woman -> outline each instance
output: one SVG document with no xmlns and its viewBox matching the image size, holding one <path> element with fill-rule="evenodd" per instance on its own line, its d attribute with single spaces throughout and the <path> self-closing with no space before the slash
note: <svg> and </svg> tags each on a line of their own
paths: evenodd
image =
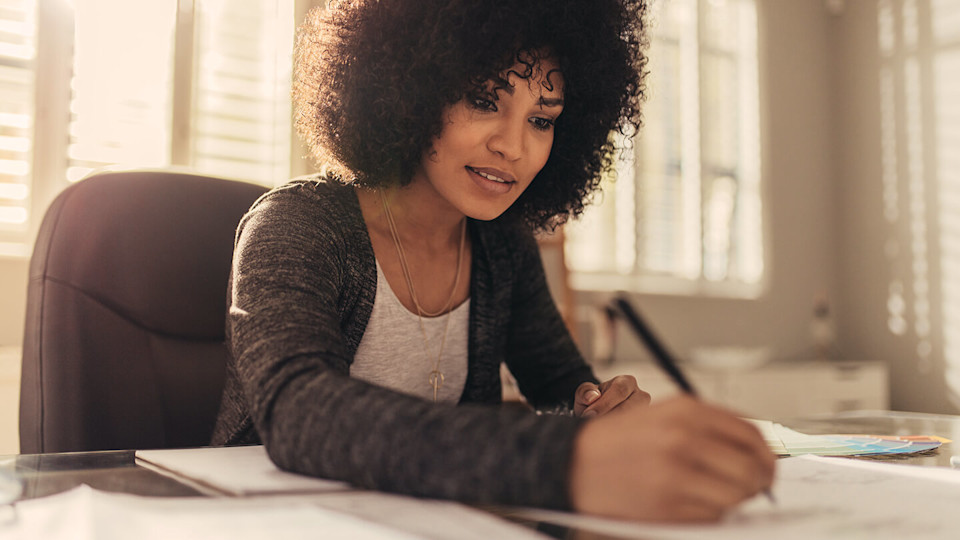
<svg viewBox="0 0 960 540">
<path fill-rule="evenodd" d="M 576 216 L 612 161 L 611 131 L 635 132 L 643 89 L 643 0 L 351 0 L 312 12 L 299 32 L 295 92 L 298 130 L 325 172 L 281 186 L 258 201 L 240 223 L 231 278 L 228 337 L 233 356 L 213 444 L 264 443 L 272 460 L 286 470 L 348 481 L 361 487 L 474 502 L 567 508 L 604 515 L 653 520 L 710 519 L 771 484 L 773 459 L 756 430 L 729 413 L 683 398 L 648 408 L 649 398 L 629 376 L 599 384 L 573 344 L 550 297 L 532 232 Z M 506 363 L 532 407 L 574 415 L 543 415 L 500 406 L 499 364 Z"/>
</svg>

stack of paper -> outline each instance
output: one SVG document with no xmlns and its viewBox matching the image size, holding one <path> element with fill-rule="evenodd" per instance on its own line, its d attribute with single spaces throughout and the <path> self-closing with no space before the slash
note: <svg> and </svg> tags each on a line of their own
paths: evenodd
<svg viewBox="0 0 960 540">
<path fill-rule="evenodd" d="M 831 456 L 849 456 L 915 453 L 928 451 L 938 448 L 942 443 L 951 441 L 935 436 L 893 436 L 836 434 L 822 435 L 810 435 L 798 432 L 777 423 L 759 420 L 748 420 L 760 430 L 768 445 L 775 454 L 783 456 L 812 455 Z"/>
<path fill-rule="evenodd" d="M 233 495 L 237 496 L 288 493 L 309 493 L 344 490 L 349 488 L 348 484 L 285 472 L 277 468 L 270 460 L 263 445 L 186 449 L 140 450 L 136 452 L 137 464 L 175 479 L 209 495 Z"/>
<path fill-rule="evenodd" d="M 277 529 L 278 534 L 262 534 L 263 529 L 270 527 L 268 519 L 285 519 L 297 526 L 301 523 L 314 522 L 305 538 L 379 538 L 382 529 L 374 527 L 367 531 L 361 529 L 364 521 L 379 524 L 399 533 L 397 539 L 410 535 L 431 540 L 485 540 L 491 538 L 510 540 L 535 540 L 543 537 L 526 527 L 505 521 L 491 514 L 455 502 L 424 499 L 371 491 L 354 490 L 347 484 L 289 473 L 279 470 L 270 460 L 263 446 L 257 446 L 136 451 L 137 463 L 194 487 L 204 493 L 222 496 L 215 499 L 180 499 L 184 508 L 203 507 L 221 508 L 209 500 L 224 500 L 223 495 L 235 495 L 226 499 L 234 503 L 221 502 L 224 508 L 234 508 L 230 504 L 245 505 L 256 519 L 261 519 L 260 504 L 264 505 L 262 518 L 267 525 L 251 528 L 254 538 L 299 538 L 299 528 L 288 533 L 282 529 Z M 336 514 L 311 516 L 308 510 L 299 507 L 304 504 L 321 507 Z M 192 537 L 236 539 L 248 536 L 233 536 L 233 529 L 224 529 L 223 534 L 212 536 L 197 535 Z M 331 520 L 339 514 L 360 518 L 361 522 L 346 521 L 329 524 L 323 519 Z M 141 538 L 139 528 L 122 530 L 121 538 Z M 283 516 L 273 511 L 283 507 L 288 500 L 298 508 L 290 507 L 291 516 Z M 356 533 L 341 533 L 334 526 L 357 526 Z M 147 505 L 176 505 L 181 503 L 152 500 Z M 168 534 L 162 538 L 185 538 L 184 534 Z M 212 519 L 206 512 L 200 512 L 199 518 Z M 108 499 L 120 503 L 125 499 Z"/>
</svg>

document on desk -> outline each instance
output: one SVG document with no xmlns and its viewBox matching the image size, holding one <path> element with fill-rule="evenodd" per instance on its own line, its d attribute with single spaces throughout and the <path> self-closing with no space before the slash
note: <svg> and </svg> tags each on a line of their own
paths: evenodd
<svg viewBox="0 0 960 540">
<path fill-rule="evenodd" d="M 16 503 L 16 519 L 0 522 L 0 537 L 13 540 L 111 540 L 224 539 L 237 540 L 343 538 L 363 540 L 411 540 L 422 538 L 393 528 L 304 502 L 294 502 L 281 498 L 157 498 L 102 492 L 84 485 L 63 493 Z"/>
<path fill-rule="evenodd" d="M 818 539 L 923 540 L 960 538 L 960 470 L 814 456 L 800 456 L 780 460 L 777 465 L 777 479 L 773 490 L 777 503 L 773 504 L 761 497 L 751 500 L 718 524 L 689 526 L 652 526 L 543 510 L 524 510 L 519 517 L 544 521 L 622 538 L 677 540 L 803 540 Z"/>
<path fill-rule="evenodd" d="M 282 471 L 273 464 L 262 445 L 249 446 L 154 450 L 141 450 L 136 452 L 136 459 L 138 464 L 187 484 L 201 492 L 210 495 L 254 495 L 288 493 L 309 493 L 351 489 L 347 484 Z"/>
<path fill-rule="evenodd" d="M 430 540 L 482 540 L 493 538 L 508 540 L 524 540 L 541 539 L 541 535 L 525 527 L 508 522 L 486 512 L 451 501 L 439 501 L 371 491 L 356 490 L 345 484 L 280 471 L 269 459 L 262 445 L 237 447 L 136 451 L 137 463 L 196 488 L 199 492 L 214 495 L 237 495 L 236 500 L 254 514 L 260 511 L 257 505 L 261 502 L 266 505 L 265 519 L 270 519 L 271 508 L 290 502 L 293 506 L 308 504 L 349 515 L 366 522 L 377 523 L 415 537 Z M 368 538 L 363 536 L 327 534 L 325 529 L 317 528 L 311 538 Z M 296 534 L 289 536 L 270 534 L 259 538 L 299 538 Z M 216 538 L 231 538 L 227 534 Z M 126 538 L 140 538 L 134 534 Z"/>
</svg>

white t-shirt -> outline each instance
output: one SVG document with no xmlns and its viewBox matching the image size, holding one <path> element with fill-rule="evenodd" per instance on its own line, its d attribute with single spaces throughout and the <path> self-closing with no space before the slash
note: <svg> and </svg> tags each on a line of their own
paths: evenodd
<svg viewBox="0 0 960 540">
<path fill-rule="evenodd" d="M 468 345 L 469 299 L 446 314 L 436 317 L 422 317 L 423 331 L 418 316 L 404 307 L 390 286 L 377 262 L 377 289 L 373 309 L 350 370 L 351 377 L 428 400 L 434 400 L 434 389 L 430 381 L 446 326 L 446 335 L 439 367 L 443 380 L 437 394 L 437 402 L 458 403 L 462 394 L 467 376 Z M 424 342 L 424 330 L 427 337 L 427 346 Z"/>
</svg>

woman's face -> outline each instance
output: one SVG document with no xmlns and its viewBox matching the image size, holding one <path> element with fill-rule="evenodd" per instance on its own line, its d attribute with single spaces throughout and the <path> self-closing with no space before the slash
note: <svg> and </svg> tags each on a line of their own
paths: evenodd
<svg viewBox="0 0 960 540">
<path fill-rule="evenodd" d="M 555 61 L 544 57 L 535 68 L 533 77 L 523 79 L 507 71 L 506 79 L 510 85 L 498 87 L 495 81 L 489 81 L 482 93 L 468 96 L 445 110 L 445 124 L 440 135 L 434 141 L 432 150 L 427 152 L 413 178 L 414 182 L 426 182 L 444 199 L 461 213 L 475 219 L 490 220 L 499 216 L 513 204 L 543 167 L 548 159 L 554 138 L 554 123 L 563 110 L 563 81 Z M 519 64 L 512 69 L 522 73 L 526 66 Z"/>
</svg>

